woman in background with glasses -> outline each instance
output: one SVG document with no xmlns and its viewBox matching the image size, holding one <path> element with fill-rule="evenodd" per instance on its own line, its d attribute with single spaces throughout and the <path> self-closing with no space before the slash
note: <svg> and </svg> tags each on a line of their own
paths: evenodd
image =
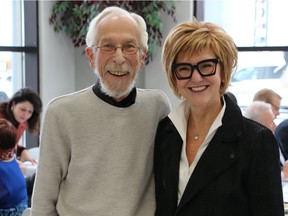
<svg viewBox="0 0 288 216">
<path fill-rule="evenodd" d="M 225 93 L 230 81 L 232 70 L 236 67 L 238 58 L 237 48 L 231 37 L 220 27 L 212 23 L 199 22 L 195 20 L 179 24 L 173 28 L 168 35 L 163 47 L 162 60 L 169 83 L 176 96 L 184 101 L 159 123 L 156 138 L 154 156 L 154 167 L 156 186 L 156 216 L 185 216 L 189 215 L 234 216 L 279 216 L 284 214 L 279 162 L 279 154 L 276 141 L 271 131 L 255 122 L 243 117 L 240 109 Z"/>
</svg>

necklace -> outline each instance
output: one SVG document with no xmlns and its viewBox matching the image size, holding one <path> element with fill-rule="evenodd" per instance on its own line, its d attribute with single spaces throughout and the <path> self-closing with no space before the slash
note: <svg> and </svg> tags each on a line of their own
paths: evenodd
<svg viewBox="0 0 288 216">
<path fill-rule="evenodd" d="M 200 135 L 199 134 L 195 134 L 194 136 L 194 140 L 197 140 L 195 141 L 199 140 Z"/>
</svg>

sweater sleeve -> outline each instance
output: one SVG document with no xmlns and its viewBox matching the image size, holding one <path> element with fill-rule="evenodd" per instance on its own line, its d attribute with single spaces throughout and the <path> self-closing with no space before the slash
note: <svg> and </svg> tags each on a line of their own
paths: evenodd
<svg viewBox="0 0 288 216">
<path fill-rule="evenodd" d="M 62 180 L 64 179 L 67 173 L 70 154 L 67 138 L 67 131 L 65 130 L 68 126 L 64 126 L 65 122 L 69 122 L 67 115 L 65 114 L 65 110 L 61 109 L 61 104 L 53 102 L 48 105 L 44 119 L 40 137 L 40 153 L 34 188 L 32 203 L 32 216 L 54 216 L 58 215 L 56 208 L 57 202 Z"/>
</svg>

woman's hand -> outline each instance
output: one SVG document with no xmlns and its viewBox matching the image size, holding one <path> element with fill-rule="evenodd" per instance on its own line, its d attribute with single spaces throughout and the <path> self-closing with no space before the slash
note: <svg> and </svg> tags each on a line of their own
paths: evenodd
<svg viewBox="0 0 288 216">
<path fill-rule="evenodd" d="M 26 149 L 22 151 L 20 156 L 20 160 L 23 161 L 29 161 L 33 164 L 31 165 L 36 165 L 37 163 L 37 161 L 31 158 L 28 151 Z"/>
</svg>

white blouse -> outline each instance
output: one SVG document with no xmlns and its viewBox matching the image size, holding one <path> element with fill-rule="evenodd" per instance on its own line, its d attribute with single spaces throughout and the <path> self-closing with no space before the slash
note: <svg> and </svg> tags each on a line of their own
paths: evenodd
<svg viewBox="0 0 288 216">
<path fill-rule="evenodd" d="M 199 148 L 197 153 L 191 165 L 189 167 L 186 151 L 186 139 L 187 123 L 189 115 L 190 110 L 189 109 L 189 103 L 185 100 L 169 114 L 169 117 L 173 123 L 180 135 L 183 141 L 183 143 L 180 161 L 179 175 L 178 196 L 178 205 L 184 192 L 188 182 L 199 160 L 212 139 L 215 134 L 217 130 L 222 124 L 222 120 L 226 107 L 226 103 L 223 97 L 223 106 L 221 110 L 211 126 L 207 135 L 203 143 Z"/>
</svg>

